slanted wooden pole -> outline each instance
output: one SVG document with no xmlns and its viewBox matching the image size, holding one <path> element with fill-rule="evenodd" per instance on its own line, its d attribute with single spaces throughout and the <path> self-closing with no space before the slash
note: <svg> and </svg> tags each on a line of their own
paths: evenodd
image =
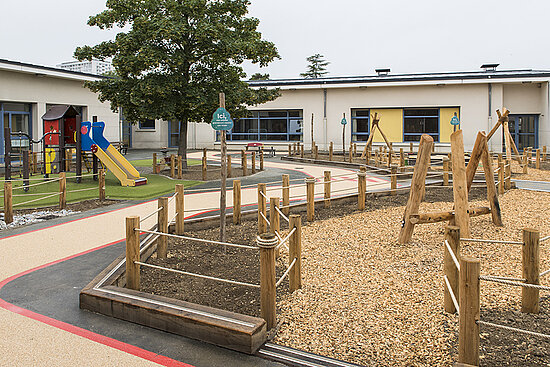
<svg viewBox="0 0 550 367">
<path fill-rule="evenodd" d="M 202 181 L 206 181 L 207 179 L 207 161 L 206 157 L 203 156 L 202 159 L 201 167 L 202 173 Z"/>
<path fill-rule="evenodd" d="M 470 156 L 470 159 L 466 169 L 467 191 L 469 192 L 475 176 L 483 150 L 484 145 L 484 141 L 486 141 L 486 137 L 483 132 L 479 132 L 477 135 L 472 152 Z"/>
<path fill-rule="evenodd" d="M 245 150 L 241 150 L 241 162 L 242 174 L 243 176 L 247 176 L 248 175 L 247 168 L 247 159 Z"/>
<path fill-rule="evenodd" d="M 252 174 L 255 174 L 256 172 L 256 156 L 255 152 L 252 152 L 251 157 L 251 168 Z"/>
<path fill-rule="evenodd" d="M 333 159 L 333 143 L 331 140 L 329 147 L 329 161 L 332 161 Z"/>
<path fill-rule="evenodd" d="M 161 209 L 158 213 L 158 232 L 164 233 L 168 233 L 168 197 L 162 197 L 158 199 L 158 208 Z M 167 256 L 167 237 L 160 235 L 157 240 L 157 257 L 160 259 L 165 259 Z"/>
<path fill-rule="evenodd" d="M 4 220 L 6 224 L 9 224 L 13 222 L 13 212 L 12 191 L 12 182 L 10 181 L 5 181 L 4 184 Z"/>
<path fill-rule="evenodd" d="M 309 222 L 313 222 L 314 218 L 314 212 L 315 210 L 314 205 L 314 201 L 315 179 L 313 178 L 308 178 L 307 180 L 306 178 L 307 200 L 307 219 Z"/>
<path fill-rule="evenodd" d="M 239 180 L 233 180 L 233 224 L 237 225 L 241 223 L 241 181 Z"/>
<path fill-rule="evenodd" d="M 257 238 L 257 245 L 260 250 L 260 298 L 261 316 L 266 322 L 267 329 L 269 330 L 276 326 L 276 287 L 275 248 L 277 244 L 277 239 L 275 235 L 271 233 L 262 233 Z"/>
<path fill-rule="evenodd" d="M 227 155 L 227 178 L 231 178 L 232 176 L 232 160 L 231 155 Z"/>
<path fill-rule="evenodd" d="M 446 245 L 444 243 L 444 273 L 448 280 L 454 295 L 455 295 L 457 302 L 459 301 L 459 270 L 456 266 Z M 458 261 L 460 261 L 460 231 L 459 227 L 453 226 L 446 226 L 445 231 L 445 240 L 446 240 Z M 444 292 L 444 308 L 446 312 L 453 313 L 457 312 L 452 299 L 444 280 L 443 284 Z"/>
<path fill-rule="evenodd" d="M 302 257 L 301 252 L 301 215 L 291 215 L 289 218 L 289 231 L 296 227 L 296 230 L 289 239 L 289 265 L 296 259 L 296 261 L 293 267 L 289 273 L 289 286 L 291 293 L 298 289 L 302 288 L 301 267 L 301 261 Z"/>
<path fill-rule="evenodd" d="M 153 153 L 152 164 L 153 172 L 154 174 L 158 174 L 157 158 L 157 153 Z"/>
<path fill-rule="evenodd" d="M 99 198 L 100 201 L 104 201 L 106 197 L 106 193 L 105 176 L 105 171 L 104 169 L 100 169 L 99 172 L 98 180 Z"/>
<path fill-rule="evenodd" d="M 538 149 L 536 149 L 536 164 L 535 168 L 538 169 L 540 169 L 541 157 L 541 152 L 540 148 Z"/>
<path fill-rule="evenodd" d="M 480 262 L 474 259 L 465 257 L 460 259 L 459 290 L 459 351 L 458 362 L 475 366 L 479 366 L 479 344 L 480 338 L 478 321 L 480 316 Z"/>
<path fill-rule="evenodd" d="M 331 206 L 331 171 L 324 171 L 324 207 L 326 208 L 330 208 Z"/>
<path fill-rule="evenodd" d="M 483 143 L 483 151 L 481 156 L 481 160 L 483 167 L 487 188 L 487 198 L 490 204 L 492 219 L 493 223 L 498 226 L 503 226 L 501 215 L 501 211 L 499 203 L 497 190 L 494 179 L 494 173 L 492 163 L 492 159 L 489 153 L 488 144 L 486 138 Z"/>
<path fill-rule="evenodd" d="M 270 225 L 269 232 L 272 233 L 280 233 L 280 215 L 276 208 L 278 208 L 279 207 L 280 199 L 279 197 L 270 197 Z"/>
<path fill-rule="evenodd" d="M 140 291 L 140 265 L 135 263 L 140 261 L 139 233 L 140 225 L 140 217 L 136 216 L 129 217 L 126 217 L 126 279 L 126 288 Z"/>
<path fill-rule="evenodd" d="M 397 167 L 396 165 L 392 165 L 391 168 L 391 195 L 396 195 L 397 193 Z"/>
<path fill-rule="evenodd" d="M 540 255 L 539 244 L 540 232 L 534 229 L 523 229 L 522 265 L 522 277 L 527 281 L 524 283 L 538 285 L 540 284 Z M 540 309 L 539 298 L 539 289 L 522 287 L 522 294 L 521 311 L 524 313 L 539 313 Z"/>
<path fill-rule="evenodd" d="M 264 219 L 261 214 L 267 218 L 267 211 L 266 207 L 267 207 L 265 194 L 266 194 L 266 183 L 259 183 L 258 186 L 258 233 L 261 234 L 267 232 L 267 223 Z"/>
<path fill-rule="evenodd" d="M 463 139 L 462 130 L 458 130 L 451 134 L 452 165 L 453 177 L 453 188 L 455 212 L 455 224 L 460 228 L 462 236 L 469 237 L 470 235 L 468 205 L 468 189 L 465 164 Z"/>
<path fill-rule="evenodd" d="M 60 180 L 59 181 L 59 209 L 61 210 L 66 208 L 66 173 L 64 172 L 60 172 L 59 175 Z"/>
<path fill-rule="evenodd" d="M 290 212 L 290 186 L 289 188 L 290 182 L 289 175 L 287 174 L 283 174 L 282 177 L 282 195 L 283 205 L 282 212 L 286 215 L 288 216 Z"/>
<path fill-rule="evenodd" d="M 362 172 L 358 172 L 358 209 L 360 210 L 364 210 L 365 208 L 366 196 L 366 173 Z"/>
<path fill-rule="evenodd" d="M 175 187 L 176 199 L 175 197 L 176 205 L 176 214 L 175 233 L 178 235 L 184 235 L 184 223 L 185 219 L 184 206 L 184 184 L 176 184 Z"/>
<path fill-rule="evenodd" d="M 182 160 L 182 156 L 178 155 L 177 158 L 177 171 L 178 173 L 177 178 L 181 180 L 182 178 L 183 180 L 183 175 L 182 166 L 183 168 Z"/>
<path fill-rule="evenodd" d="M 170 177 L 172 178 L 176 178 L 175 173 L 175 156 L 173 153 L 170 157 Z"/>
</svg>

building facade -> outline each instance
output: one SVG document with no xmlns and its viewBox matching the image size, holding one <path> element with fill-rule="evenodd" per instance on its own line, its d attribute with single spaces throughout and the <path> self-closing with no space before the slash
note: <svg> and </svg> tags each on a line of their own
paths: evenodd
<svg viewBox="0 0 550 367">
<path fill-rule="evenodd" d="M 56 65 L 56 67 L 65 70 L 90 74 L 99 75 L 103 75 L 108 72 L 115 71 L 112 63 L 95 59 L 93 59 L 90 61 L 86 60 L 82 61 L 73 61 L 61 63 Z"/>
</svg>

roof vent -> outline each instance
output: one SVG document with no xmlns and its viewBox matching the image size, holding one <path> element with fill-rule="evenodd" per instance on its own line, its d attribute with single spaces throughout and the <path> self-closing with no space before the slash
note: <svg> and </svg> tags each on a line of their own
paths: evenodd
<svg viewBox="0 0 550 367">
<path fill-rule="evenodd" d="M 389 68 L 382 68 L 380 69 L 375 69 L 375 71 L 378 75 L 379 76 L 384 76 L 389 74 L 390 70 Z"/>
<path fill-rule="evenodd" d="M 484 64 L 480 67 L 486 72 L 496 71 L 496 68 L 500 65 L 498 64 Z"/>
</svg>

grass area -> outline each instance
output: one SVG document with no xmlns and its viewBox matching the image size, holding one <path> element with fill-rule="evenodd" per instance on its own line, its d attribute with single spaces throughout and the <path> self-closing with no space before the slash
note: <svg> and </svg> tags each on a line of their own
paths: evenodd
<svg viewBox="0 0 550 367">
<path fill-rule="evenodd" d="M 140 200 L 154 198 L 169 193 L 174 192 L 175 185 L 180 183 L 185 185 L 185 187 L 190 187 L 200 183 L 199 181 L 179 180 L 172 180 L 166 177 L 157 175 L 144 175 L 148 181 L 146 185 L 134 187 L 122 187 L 119 180 L 110 172 L 106 173 L 106 195 L 108 199 L 133 200 Z M 58 195 L 47 198 L 41 199 L 31 203 L 20 205 L 17 204 L 40 198 L 49 194 L 53 194 L 59 191 L 59 182 L 55 181 L 31 187 L 27 193 L 17 187 L 22 187 L 22 181 L 17 181 L 13 183 L 13 200 L 14 210 L 50 206 L 55 205 L 59 202 Z M 67 202 L 69 203 L 98 198 L 98 182 L 93 180 L 92 176 L 82 178 L 82 182 L 78 185 L 73 173 L 67 173 Z M 45 181 L 33 180 L 29 184 L 35 184 Z M 83 190 L 85 189 L 91 189 L 86 191 L 71 192 L 73 190 Z M 54 174 L 51 178 L 56 178 Z"/>
<path fill-rule="evenodd" d="M 135 160 L 130 161 L 131 164 L 136 167 L 152 167 L 152 157 L 151 159 L 147 159 Z M 187 159 L 188 166 L 193 166 L 202 164 L 201 163 L 201 161 L 196 159 Z"/>
</svg>

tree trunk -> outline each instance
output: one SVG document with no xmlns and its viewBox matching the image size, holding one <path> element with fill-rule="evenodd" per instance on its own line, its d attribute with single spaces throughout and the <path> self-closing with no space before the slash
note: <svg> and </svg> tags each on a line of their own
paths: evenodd
<svg viewBox="0 0 550 367">
<path fill-rule="evenodd" d="M 182 168 L 186 170 L 188 166 L 187 163 L 187 141 L 188 123 L 188 119 L 186 118 L 180 118 L 179 138 L 178 145 L 178 155 L 182 157 Z"/>
</svg>

